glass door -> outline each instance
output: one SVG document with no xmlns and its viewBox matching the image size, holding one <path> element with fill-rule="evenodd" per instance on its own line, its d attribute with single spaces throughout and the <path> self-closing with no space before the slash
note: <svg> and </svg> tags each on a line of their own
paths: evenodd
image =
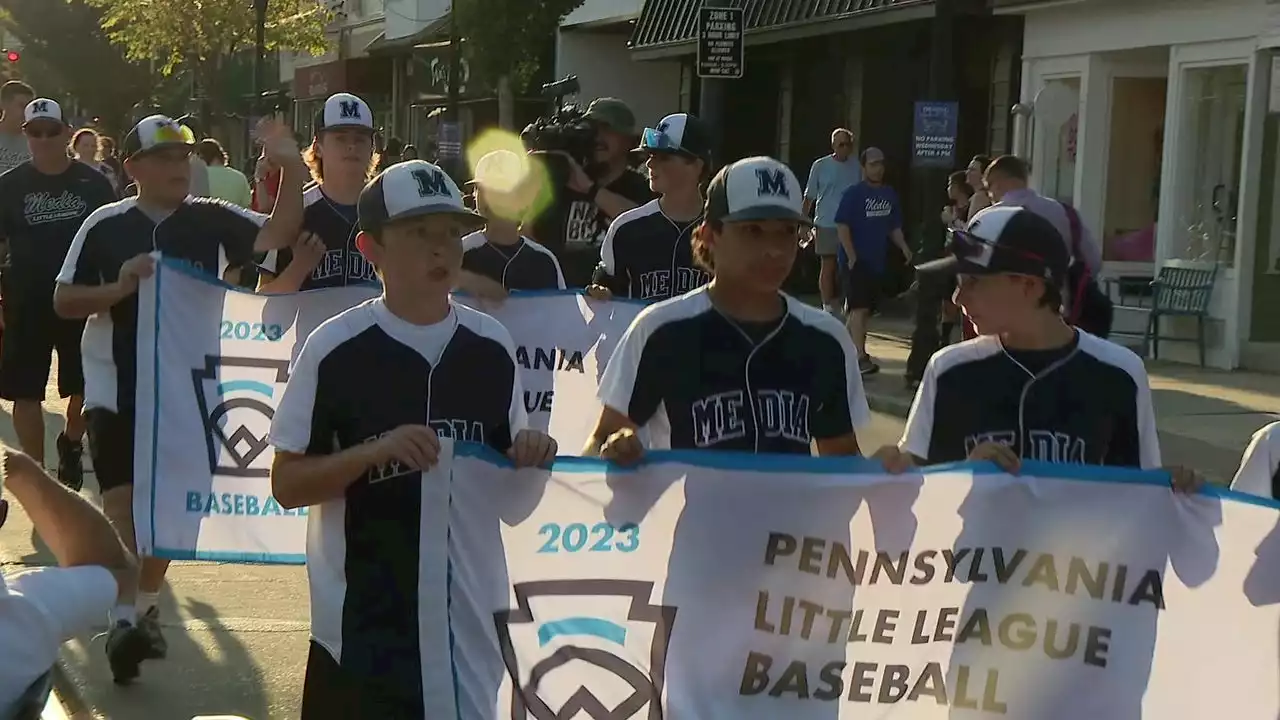
<svg viewBox="0 0 1280 720">
<path fill-rule="evenodd" d="M 1183 69 L 1178 173 L 1173 217 L 1176 221 L 1168 258 L 1219 263 L 1228 266 L 1234 264 L 1244 140 L 1248 64 L 1235 64 Z"/>
<path fill-rule="evenodd" d="M 1080 103 L 1081 79 L 1078 75 L 1048 79 L 1035 99 L 1033 107 L 1032 148 L 1036 148 L 1032 163 L 1040 166 L 1035 172 L 1041 194 L 1069 204 L 1074 203 L 1074 195 L 1077 161 L 1078 123 Z"/>
</svg>

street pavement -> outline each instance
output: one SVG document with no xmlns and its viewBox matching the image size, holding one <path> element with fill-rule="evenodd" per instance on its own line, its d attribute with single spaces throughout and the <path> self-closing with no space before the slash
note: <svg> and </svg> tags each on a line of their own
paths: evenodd
<svg viewBox="0 0 1280 720">
<path fill-rule="evenodd" d="M 309 607 L 305 569 L 293 567 L 186 562 L 172 564 L 160 609 L 169 649 L 167 660 L 144 662 L 141 680 L 125 688 L 112 684 L 104 650 L 106 620 L 91 633 L 71 640 L 64 647 L 58 693 L 72 718 L 123 720 L 188 720 L 197 715 L 237 714 L 253 720 L 297 718 L 308 643 Z M 52 556 L 34 533 L 26 515 L 15 507 L 0 534 L 0 563 L 7 574 L 29 567 L 55 564 Z M 859 434 L 867 452 L 898 439 L 903 423 L 892 415 L 875 413 L 871 427 Z M 17 447 L 7 402 L 0 413 L 0 441 Z M 53 463 L 53 442 L 62 425 L 61 416 L 46 412 L 47 446 Z M 97 502 L 97 485 L 92 475 L 87 476 L 85 494 Z M 61 405 L 49 402 L 49 410 L 61 410 Z"/>
</svg>

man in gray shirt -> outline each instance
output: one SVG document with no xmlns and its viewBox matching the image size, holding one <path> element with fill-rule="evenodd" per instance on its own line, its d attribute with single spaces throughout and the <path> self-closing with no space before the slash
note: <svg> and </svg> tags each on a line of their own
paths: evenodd
<svg viewBox="0 0 1280 720">
<path fill-rule="evenodd" d="M 0 175 L 30 159 L 30 154 L 27 139 L 22 130 L 25 107 L 36 97 L 33 89 L 22 81 L 12 80 L 0 87 L 0 160 Z"/>
<path fill-rule="evenodd" d="M 839 128 L 832 132 L 831 140 L 832 154 L 817 159 L 812 165 L 805 190 L 803 211 L 807 214 L 813 213 L 814 220 L 813 235 L 816 253 L 820 259 L 819 287 L 824 309 L 835 316 L 840 314 L 837 267 L 839 240 L 836 231 L 835 214 L 845 191 L 862 180 L 860 161 L 853 154 L 854 136 L 849 129 Z"/>
</svg>

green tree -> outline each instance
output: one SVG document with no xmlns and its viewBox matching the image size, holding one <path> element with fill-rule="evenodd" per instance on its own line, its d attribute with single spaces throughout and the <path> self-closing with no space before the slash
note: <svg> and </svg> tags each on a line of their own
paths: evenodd
<svg viewBox="0 0 1280 720">
<path fill-rule="evenodd" d="M 472 76 L 482 85 L 499 88 L 499 113 L 503 126 L 509 126 L 511 113 L 510 88 L 524 90 L 537 72 L 548 48 L 552 46 L 560 22 L 571 12 L 583 4 L 584 0 L 454 0 L 452 13 L 458 24 L 458 34 L 466 40 L 466 56 Z"/>
<path fill-rule="evenodd" d="M 118 131 L 126 124 L 133 103 L 162 95 L 165 88 L 155 81 L 148 65 L 127 59 L 121 49 L 101 35 L 102 13 L 81 0 L 0 0 L 0 22 L 7 34 L 23 44 L 20 62 L 4 67 L 6 77 L 19 77 L 32 84 L 40 94 L 63 100 L 74 97 L 91 115 L 100 116 L 108 129 Z"/>
<path fill-rule="evenodd" d="M 143 61 L 154 61 L 158 71 L 167 76 L 184 66 L 192 73 L 197 84 L 211 97 L 218 95 L 218 79 L 228 67 L 228 60 L 237 53 L 252 48 L 255 40 L 255 17 L 252 0 L 199 0 L 195 2 L 176 2 L 156 0 L 83 0 L 102 11 L 102 27 L 110 40 L 123 47 L 128 58 Z M 321 54 L 326 50 L 325 28 L 331 15 L 318 0 L 269 0 L 265 37 L 267 50 L 283 50 Z"/>
</svg>

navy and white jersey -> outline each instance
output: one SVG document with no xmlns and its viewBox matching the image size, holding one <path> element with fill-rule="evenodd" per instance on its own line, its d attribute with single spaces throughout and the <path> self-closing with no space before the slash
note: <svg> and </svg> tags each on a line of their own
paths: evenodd
<svg viewBox="0 0 1280 720">
<path fill-rule="evenodd" d="M 489 243 L 483 230 L 471 233 L 462 239 L 463 254 L 462 269 L 491 279 L 499 283 L 507 290 L 535 290 L 564 289 L 566 286 L 559 262 L 553 253 L 531 239 L 521 237 L 518 243 L 509 246 Z"/>
<path fill-rule="evenodd" d="M 294 366 L 271 425 L 270 442 L 277 450 L 315 456 L 335 453 L 379 438 L 403 424 L 428 424 L 443 437 L 485 443 L 504 452 L 527 422 L 512 341 L 506 329 L 490 316 L 456 304 L 445 321 L 429 326 L 415 326 L 393 315 L 378 297 L 323 322 L 306 340 Z M 423 717 L 421 691 L 423 639 L 419 634 L 420 587 L 431 580 L 419 575 L 420 548 L 424 547 L 421 473 L 394 463 L 371 469 L 347 489 L 344 498 L 321 504 L 310 511 L 307 548 L 313 637 L 345 671 L 390 687 L 389 695 L 404 697 L 405 706 L 388 712 L 387 717 Z"/>
<path fill-rule="evenodd" d="M 252 262 L 257 234 L 269 217 L 214 198 L 187 198 L 182 205 L 158 222 L 140 208 L 134 196 L 103 206 L 89 215 L 76 234 L 57 278 L 57 283 L 90 286 L 106 285 L 117 281 L 122 264 L 140 254 L 158 252 L 164 257 L 180 261 L 220 280 L 229 267 L 238 267 Z M 85 407 L 124 412 L 133 409 L 136 383 L 138 300 L 136 292 L 106 311 L 89 317 L 81 344 L 85 383 Z"/>
<path fill-rule="evenodd" d="M 325 195 L 321 185 L 312 185 L 303 194 L 304 209 L 301 231 L 315 233 L 327 247 L 326 254 L 298 289 L 303 290 L 379 282 L 374 266 L 365 258 L 356 245 L 358 215 L 356 206 L 337 203 Z M 292 261 L 292 249 L 285 248 L 267 253 L 260 265 L 261 269 L 273 275 L 279 275 Z"/>
<path fill-rule="evenodd" d="M 711 449 L 771 453 L 810 454 L 812 440 L 841 437 L 869 421 L 870 415 L 856 361 L 857 353 L 846 330 L 832 316 L 780 293 L 785 310 L 780 319 L 766 323 L 746 323 L 729 318 L 714 308 L 705 288 L 648 307 L 636 317 L 611 357 L 598 390 L 602 404 L 628 416 L 642 431 L 641 437 L 651 449 Z"/>
<path fill-rule="evenodd" d="M 701 216 L 689 223 L 680 223 L 671 219 L 662 212 L 659 200 L 653 200 L 641 206 L 620 214 L 609 227 L 601 247 L 601 259 L 594 282 L 610 288 L 615 296 L 643 300 L 661 300 L 671 298 L 699 288 L 709 282 L 710 275 L 694 264 L 692 250 L 692 233 L 702 221 Z"/>
<path fill-rule="evenodd" d="M 984 336 L 939 350 L 927 365 L 899 446 L 930 464 L 963 461 L 977 445 L 993 440 L 1013 448 L 1021 458 L 1046 462 L 1151 468 L 1162 466 L 1148 377 L 1141 359 L 1130 350 L 1077 329 L 1076 339 L 1066 347 L 1043 351 L 1007 351 L 997 336 Z"/>
</svg>

